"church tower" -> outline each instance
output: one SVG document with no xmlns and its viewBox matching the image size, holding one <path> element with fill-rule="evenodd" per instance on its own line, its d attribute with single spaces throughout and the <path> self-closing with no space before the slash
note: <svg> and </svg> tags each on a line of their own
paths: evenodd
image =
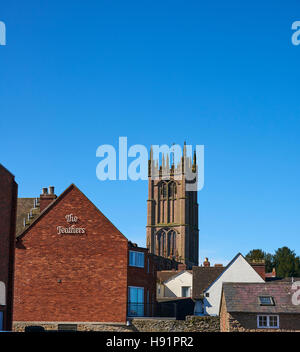
<svg viewBox="0 0 300 352">
<path fill-rule="evenodd" d="M 161 163 L 157 160 L 153 160 L 153 152 L 151 147 L 148 171 L 148 189 L 147 212 L 147 247 L 151 253 L 161 256 L 174 259 L 185 264 L 190 268 L 194 265 L 198 266 L 199 244 L 198 213 L 197 192 L 197 188 L 188 185 L 197 182 L 197 176 L 198 170 L 196 160 L 196 154 L 194 151 L 193 162 L 190 157 L 186 157 L 186 145 L 184 145 L 183 155 L 178 163 L 174 166 L 174 159 L 169 161 L 172 155 L 162 155 Z"/>
</svg>

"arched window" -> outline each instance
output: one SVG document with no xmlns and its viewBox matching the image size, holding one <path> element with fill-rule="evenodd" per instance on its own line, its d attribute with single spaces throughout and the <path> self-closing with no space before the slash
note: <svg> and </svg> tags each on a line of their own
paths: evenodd
<svg viewBox="0 0 300 352">
<path fill-rule="evenodd" d="M 156 235 L 156 254 L 160 256 L 166 256 L 166 234 L 164 230 L 160 230 Z"/>
<path fill-rule="evenodd" d="M 174 181 L 170 181 L 168 185 L 168 196 L 169 198 L 173 198 L 175 197 L 177 192 L 176 183 Z"/>
<path fill-rule="evenodd" d="M 175 257 L 176 255 L 176 231 L 166 228 L 158 231 L 155 235 L 155 253 L 160 256 L 169 257 Z"/>
<path fill-rule="evenodd" d="M 167 235 L 167 256 L 175 256 L 176 250 L 176 232 L 174 230 L 170 230 Z"/>
<path fill-rule="evenodd" d="M 161 198 L 167 198 L 167 183 L 165 182 L 161 182 L 159 186 L 159 194 Z"/>
</svg>

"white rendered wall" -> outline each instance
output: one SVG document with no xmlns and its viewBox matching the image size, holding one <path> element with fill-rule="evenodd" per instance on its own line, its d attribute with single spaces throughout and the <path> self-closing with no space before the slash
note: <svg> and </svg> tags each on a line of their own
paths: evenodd
<svg viewBox="0 0 300 352">
<path fill-rule="evenodd" d="M 182 297 L 182 287 L 191 287 L 191 295 L 192 293 L 192 274 L 186 271 L 183 271 L 183 272 L 172 278 L 168 280 L 164 283 L 165 288 L 164 289 L 164 297 Z"/>
<path fill-rule="evenodd" d="M 259 283 L 264 281 L 261 277 L 241 255 L 228 267 L 214 284 L 205 292 L 209 293 L 209 297 L 204 297 L 204 313 L 210 315 L 219 315 L 219 309 L 223 282 L 238 282 Z"/>
</svg>

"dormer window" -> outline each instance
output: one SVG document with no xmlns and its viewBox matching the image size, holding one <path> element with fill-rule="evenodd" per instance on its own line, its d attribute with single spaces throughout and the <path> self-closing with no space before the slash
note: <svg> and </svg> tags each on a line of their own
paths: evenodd
<svg viewBox="0 0 300 352">
<path fill-rule="evenodd" d="M 261 306 L 273 306 L 275 305 L 273 297 L 269 296 L 259 296 L 259 302 Z"/>
</svg>

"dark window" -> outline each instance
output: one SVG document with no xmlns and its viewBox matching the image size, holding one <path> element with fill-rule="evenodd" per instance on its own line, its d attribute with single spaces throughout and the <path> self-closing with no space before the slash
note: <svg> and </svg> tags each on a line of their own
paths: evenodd
<svg viewBox="0 0 300 352">
<path fill-rule="evenodd" d="M 182 297 L 191 297 L 191 287 L 183 286 L 182 289 Z"/>
<path fill-rule="evenodd" d="M 174 198 L 176 195 L 177 190 L 176 187 L 176 183 L 172 181 L 171 181 L 168 186 L 168 197 L 170 198 Z"/>
<path fill-rule="evenodd" d="M 261 296 L 260 295 L 259 300 L 260 305 L 269 306 L 275 305 L 274 302 L 273 297 L 269 296 Z"/>
<path fill-rule="evenodd" d="M 77 331 L 77 324 L 58 324 L 58 330 L 61 331 Z"/>
</svg>

